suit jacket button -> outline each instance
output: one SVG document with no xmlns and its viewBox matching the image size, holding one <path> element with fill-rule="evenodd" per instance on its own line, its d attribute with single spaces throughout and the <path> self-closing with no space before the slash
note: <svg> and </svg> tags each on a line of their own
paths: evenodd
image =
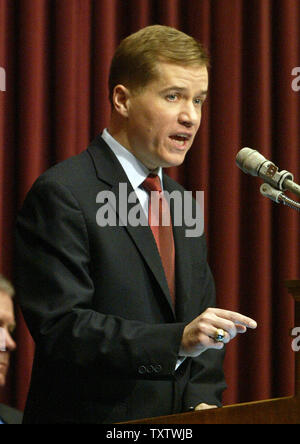
<svg viewBox="0 0 300 444">
<path fill-rule="evenodd" d="M 162 366 L 158 364 L 158 365 L 153 366 L 155 374 L 156 373 L 160 373 L 162 370 Z"/>
<path fill-rule="evenodd" d="M 141 374 L 145 374 L 147 370 L 145 366 L 143 366 L 143 365 L 138 368 L 138 373 Z"/>
</svg>

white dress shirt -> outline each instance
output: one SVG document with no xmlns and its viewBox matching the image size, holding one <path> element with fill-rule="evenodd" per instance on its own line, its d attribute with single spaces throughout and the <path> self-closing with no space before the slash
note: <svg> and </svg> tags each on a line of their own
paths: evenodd
<svg viewBox="0 0 300 444">
<path fill-rule="evenodd" d="M 147 168 L 128 150 L 124 147 L 116 140 L 110 135 L 107 129 L 103 129 L 102 137 L 109 146 L 119 161 L 125 172 L 131 184 L 148 219 L 149 194 L 145 189 L 141 187 L 142 184 L 148 175 L 152 172 Z M 161 185 L 163 190 L 162 168 L 160 167 L 155 173 L 160 177 Z"/>
</svg>

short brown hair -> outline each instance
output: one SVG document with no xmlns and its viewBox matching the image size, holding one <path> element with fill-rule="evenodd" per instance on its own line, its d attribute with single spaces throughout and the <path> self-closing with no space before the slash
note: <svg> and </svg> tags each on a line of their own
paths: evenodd
<svg viewBox="0 0 300 444">
<path fill-rule="evenodd" d="M 144 87 L 148 82 L 156 77 L 157 73 L 157 62 L 167 62 L 185 66 L 190 65 L 209 66 L 209 58 L 207 53 L 203 46 L 192 37 L 174 28 L 160 25 L 152 25 L 144 28 L 135 33 L 128 36 L 122 41 L 116 51 L 111 64 L 109 79 L 109 97 L 112 104 L 113 90 L 116 85 L 121 84 L 127 87 L 138 90 Z"/>
<path fill-rule="evenodd" d="M 6 293 L 7 294 L 11 297 L 13 297 L 15 293 L 15 291 L 12 285 L 4 276 L 0 274 L 0 292 Z"/>
</svg>

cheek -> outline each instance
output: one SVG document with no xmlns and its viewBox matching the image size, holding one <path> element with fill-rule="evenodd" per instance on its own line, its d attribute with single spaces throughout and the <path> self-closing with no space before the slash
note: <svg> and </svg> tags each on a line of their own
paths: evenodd
<svg viewBox="0 0 300 444">
<path fill-rule="evenodd" d="M 131 132 L 133 136 L 142 142 L 147 143 L 148 147 L 152 145 L 155 149 L 166 142 L 168 136 L 172 130 L 170 128 L 174 127 L 174 117 L 167 114 L 164 109 L 153 103 L 153 108 L 150 109 L 145 107 L 137 106 L 134 110 L 134 116 L 132 113 L 131 125 Z"/>
<path fill-rule="evenodd" d="M 156 146 L 164 139 L 166 132 L 165 126 L 163 125 L 159 118 L 151 115 L 145 118 L 141 119 L 137 124 L 137 130 L 140 134 L 143 139 Z"/>
<path fill-rule="evenodd" d="M 152 132 L 155 127 L 155 123 L 151 117 L 151 115 L 147 115 L 146 113 L 142 112 L 138 113 L 138 109 L 132 120 L 131 121 L 131 130 L 138 134 L 142 137 L 144 134 L 144 137 L 148 137 Z"/>
</svg>

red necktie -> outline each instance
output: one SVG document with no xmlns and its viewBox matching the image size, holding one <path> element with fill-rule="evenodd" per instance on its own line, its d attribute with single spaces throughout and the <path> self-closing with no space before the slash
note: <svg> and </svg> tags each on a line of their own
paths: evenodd
<svg viewBox="0 0 300 444">
<path fill-rule="evenodd" d="M 160 179 L 158 175 L 150 174 L 145 180 L 142 185 L 145 190 L 150 194 L 149 198 L 148 221 L 156 242 L 160 255 L 168 284 L 174 307 L 175 305 L 175 250 L 172 225 L 168 203 L 165 198 L 162 191 Z"/>
</svg>

